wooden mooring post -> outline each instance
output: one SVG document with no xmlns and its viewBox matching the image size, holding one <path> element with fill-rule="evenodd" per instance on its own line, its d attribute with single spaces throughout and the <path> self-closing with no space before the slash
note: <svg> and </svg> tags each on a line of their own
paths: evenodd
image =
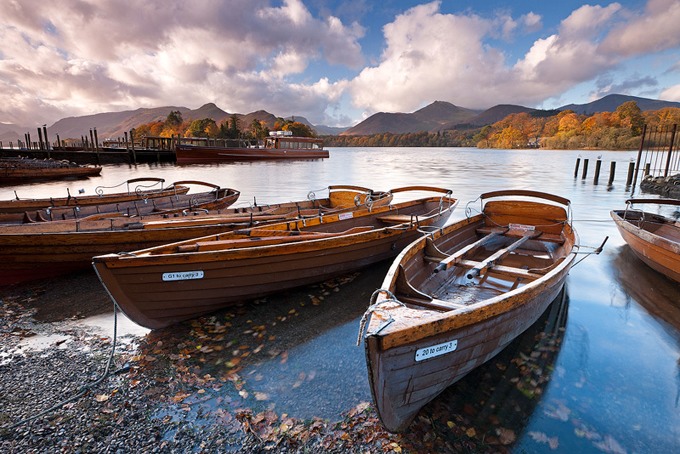
<svg viewBox="0 0 680 454">
<path fill-rule="evenodd" d="M 39 145 L 39 150 L 43 150 L 43 141 L 42 132 L 40 128 L 38 126 L 37 131 L 38 131 Z"/>
<path fill-rule="evenodd" d="M 581 159 L 579 156 L 576 161 L 574 172 L 574 178 L 577 178 Z"/>
<path fill-rule="evenodd" d="M 135 130 L 134 128 L 130 130 L 130 138 L 131 146 L 133 161 L 134 164 L 137 164 L 137 160 L 135 148 L 134 139 L 134 134 Z"/>
<path fill-rule="evenodd" d="M 587 175 L 588 165 L 589 160 L 588 159 L 584 159 L 583 162 L 583 166 L 582 179 L 585 179 Z"/>
<path fill-rule="evenodd" d="M 610 166 L 610 173 L 608 182 L 608 186 L 612 186 L 613 180 L 614 182 L 616 167 L 616 163 L 615 161 L 611 161 Z"/>
<path fill-rule="evenodd" d="M 598 158 L 596 161 L 595 171 L 593 183 L 596 185 L 598 184 L 602 161 Z"/>
<path fill-rule="evenodd" d="M 626 186 L 630 186 L 631 185 L 633 181 L 633 177 L 635 169 L 635 161 L 630 161 L 628 169 L 628 173 L 626 182 Z"/>
</svg>

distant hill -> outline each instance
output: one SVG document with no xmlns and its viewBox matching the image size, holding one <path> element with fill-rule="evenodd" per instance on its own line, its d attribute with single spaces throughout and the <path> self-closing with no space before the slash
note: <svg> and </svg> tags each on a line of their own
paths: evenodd
<svg viewBox="0 0 680 454">
<path fill-rule="evenodd" d="M 146 108 L 117 112 L 109 112 L 83 116 L 64 118 L 47 127 L 50 141 L 56 140 L 57 133 L 61 139 L 72 138 L 78 138 L 88 135 L 90 129 L 96 128 L 99 140 L 122 137 L 133 128 L 155 121 L 164 121 L 171 111 L 180 111 L 184 120 L 194 120 L 206 118 L 212 118 L 218 125 L 222 122 L 228 120 L 234 115 L 238 118 L 240 127 L 244 129 L 249 127 L 254 120 L 263 121 L 269 128 L 273 128 L 278 117 L 264 110 L 260 110 L 246 114 L 229 113 L 221 109 L 213 103 L 208 103 L 197 109 L 175 106 L 166 106 L 154 108 Z M 24 133 L 28 132 L 37 139 L 37 128 L 0 123 L 0 141 L 4 141 L 3 146 L 8 146 L 9 141 L 23 140 Z M 312 127 L 320 135 L 330 134 L 335 135 L 347 129 L 313 125 L 303 116 L 288 117 Z"/>
<path fill-rule="evenodd" d="M 443 125 L 450 124 L 466 123 L 480 112 L 460 107 L 444 101 L 436 101 L 412 113 L 387 113 L 383 112 L 377 113 L 342 133 L 339 135 L 367 135 L 388 132 L 398 134 L 425 131 L 434 131 L 443 129 Z"/>
<path fill-rule="evenodd" d="M 308 126 L 314 130 L 317 135 L 338 135 L 348 129 L 348 127 L 334 127 L 322 125 L 314 125 L 308 120 L 304 117 L 300 116 L 292 116 L 288 117 L 285 117 L 285 119 L 302 123 Z"/>
<path fill-rule="evenodd" d="M 348 127 L 335 127 L 323 125 L 315 125 L 314 128 L 318 135 L 339 135 L 348 129 Z"/>
<path fill-rule="evenodd" d="M 483 111 L 468 109 L 443 101 L 434 102 L 412 113 L 377 113 L 351 128 L 341 128 L 313 125 L 305 118 L 300 116 L 289 117 L 310 126 L 320 135 L 368 135 L 388 132 L 397 134 L 427 131 L 432 132 L 460 128 L 477 128 L 494 123 L 513 113 L 526 112 L 536 116 L 554 115 L 556 111 L 539 110 L 517 105 L 500 104 Z M 99 140 L 121 137 L 128 131 L 140 125 L 154 121 L 164 121 L 171 111 L 179 111 L 185 120 L 212 118 L 218 124 L 234 115 L 238 117 L 241 128 L 246 128 L 256 119 L 265 123 L 271 129 L 278 117 L 262 109 L 247 114 L 229 113 L 221 109 L 213 103 L 208 103 L 197 109 L 174 106 L 147 108 L 117 112 L 109 112 L 77 117 L 69 117 L 60 120 L 48 127 L 48 134 L 51 141 L 55 140 L 57 134 L 63 139 L 88 135 L 90 129 L 96 128 Z M 628 101 L 635 101 L 643 111 L 672 107 L 680 108 L 680 102 L 673 102 L 623 95 L 609 95 L 587 104 L 571 104 L 560 107 L 558 111 L 570 109 L 580 114 L 592 114 L 598 112 L 613 112 L 622 104 Z M 10 141 L 23 140 L 24 134 L 28 131 L 37 142 L 37 128 L 0 123 L 0 139 L 6 147 Z"/>
<path fill-rule="evenodd" d="M 53 138 L 57 134 L 62 138 L 77 138 L 88 133 L 90 129 L 96 128 L 100 139 L 123 137 L 124 133 L 142 124 L 158 121 L 164 121 L 171 111 L 179 111 L 185 120 L 190 120 L 206 118 L 213 118 L 218 124 L 231 115 L 219 108 L 212 102 L 194 110 L 184 107 L 168 106 L 153 108 L 142 108 L 130 111 L 100 113 L 86 116 L 64 118 L 58 121 L 48 128 L 48 131 Z"/>
<path fill-rule="evenodd" d="M 644 98 L 632 96 L 616 94 L 612 94 L 595 101 L 585 104 L 571 104 L 560 107 L 558 110 L 573 110 L 575 113 L 589 115 L 600 112 L 613 112 L 622 104 L 629 101 L 635 101 L 640 109 L 644 111 L 658 110 L 663 108 L 672 107 L 680 108 L 680 102 L 674 102 Z"/>
<path fill-rule="evenodd" d="M 517 105 L 504 105 L 498 105 L 486 110 L 473 118 L 469 122 L 471 125 L 482 126 L 496 123 L 511 114 L 522 113 L 531 113 L 537 110 Z"/>
<path fill-rule="evenodd" d="M 6 124 L 0 123 L 0 140 L 3 147 L 9 147 L 9 142 L 13 142 L 13 145 L 16 146 L 16 142 L 18 138 L 23 138 L 24 132 L 28 132 L 30 130 L 28 128 L 20 126 L 13 124 Z M 37 132 L 37 128 L 35 131 Z"/>
<path fill-rule="evenodd" d="M 554 110 L 544 110 L 515 105 L 500 104 L 483 111 L 477 111 L 456 106 L 447 102 L 437 101 L 413 113 L 377 113 L 339 135 L 368 135 L 388 132 L 397 134 L 426 131 L 432 132 L 445 130 L 477 128 L 496 123 L 511 114 L 526 112 L 533 116 L 542 117 L 556 115 L 560 111 L 570 109 L 580 114 L 591 114 L 604 111 L 613 112 L 622 104 L 629 101 L 636 101 L 641 110 L 657 110 L 667 107 L 680 107 L 680 103 L 622 95 L 609 95 L 599 100 L 581 105 L 570 104 Z"/>
</svg>

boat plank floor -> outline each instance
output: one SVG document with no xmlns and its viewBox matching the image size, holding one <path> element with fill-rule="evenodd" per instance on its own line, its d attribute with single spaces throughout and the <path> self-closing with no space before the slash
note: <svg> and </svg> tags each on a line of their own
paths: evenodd
<svg viewBox="0 0 680 454">
<path fill-rule="evenodd" d="M 433 297 L 442 301 L 458 305 L 466 306 L 473 302 L 485 300 L 499 295 L 503 293 L 503 291 L 486 286 L 472 285 L 466 285 L 446 284 L 439 290 L 433 294 Z"/>
</svg>

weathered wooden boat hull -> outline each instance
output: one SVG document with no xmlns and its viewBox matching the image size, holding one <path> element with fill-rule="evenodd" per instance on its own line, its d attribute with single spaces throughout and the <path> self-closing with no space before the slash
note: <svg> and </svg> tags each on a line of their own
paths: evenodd
<svg viewBox="0 0 680 454">
<path fill-rule="evenodd" d="M 611 214 L 621 236 L 638 258 L 650 267 L 660 273 L 675 281 L 680 283 L 680 226 L 679 222 L 657 214 L 634 210 L 613 210 Z M 630 200 L 628 202 L 662 203 L 680 206 L 680 201 L 661 199 Z"/>
<path fill-rule="evenodd" d="M 101 187 L 95 189 L 96 195 L 69 195 L 65 197 L 56 197 L 36 199 L 22 199 L 18 197 L 10 200 L 0 200 L 0 213 L 22 213 L 26 211 L 42 209 L 52 207 L 101 205 L 102 204 L 138 201 L 187 193 L 190 187 L 174 184 L 166 188 L 152 190 L 144 189 L 157 184 L 161 184 L 166 180 L 159 178 L 135 178 L 125 182 L 127 190 L 122 192 L 106 194 Z"/>
<path fill-rule="evenodd" d="M 238 302 L 321 281 L 393 257 L 407 244 L 422 234 L 418 229 L 444 225 L 457 201 L 448 197 L 431 197 L 383 207 L 280 224 L 265 229 L 280 229 L 281 234 L 271 241 L 256 229 L 245 233 L 239 232 L 194 240 L 135 252 L 131 255 L 110 255 L 94 257 L 93 264 L 102 282 L 118 305 L 130 319 L 147 328 L 160 328 L 216 310 Z M 378 219 L 397 214 L 408 219 L 396 224 L 388 224 Z M 306 239 L 305 234 L 312 235 L 315 239 Z M 359 233 L 348 233 L 350 228 Z"/>
<path fill-rule="evenodd" d="M 575 233 L 568 224 L 549 230 L 545 237 L 564 244 L 544 250 L 538 239 L 526 240 L 515 256 L 505 258 L 503 264 L 492 264 L 470 279 L 470 271 L 488 254 L 505 247 L 506 234 L 499 234 L 483 246 L 471 247 L 499 225 L 520 224 L 538 229 L 559 222 L 552 209 L 543 217 L 540 205 L 528 205 L 513 200 L 509 205 L 489 205 L 484 213 L 450 225 L 426 238 L 419 239 L 404 250 L 394 262 L 372 307 L 365 342 L 367 367 L 373 398 L 381 421 L 388 430 L 398 432 L 405 430 L 422 407 L 469 372 L 492 358 L 536 321 L 561 291 L 574 258 Z M 550 268 L 545 274 L 524 267 L 542 263 Z M 460 261 L 442 268 L 440 262 L 458 254 Z M 556 261 L 549 260 L 547 251 L 553 249 Z M 540 256 L 538 261 L 528 258 L 533 255 Z M 466 248 L 471 258 L 465 258 Z M 523 238 L 519 229 L 517 238 Z"/>
<path fill-rule="evenodd" d="M 125 200 L 113 203 L 90 204 L 82 206 L 78 205 L 68 205 L 18 212 L 0 213 L 0 224 L 21 224 L 80 219 L 96 216 L 103 217 L 109 215 L 142 216 L 152 214 L 164 213 L 168 214 L 188 210 L 202 209 L 207 210 L 225 208 L 235 203 L 240 196 L 240 192 L 231 188 L 222 188 L 213 184 L 195 181 L 182 182 L 188 184 L 198 184 L 211 187 L 213 190 L 196 193 L 188 193 L 188 188 L 181 185 L 176 186 L 178 192 L 162 196 Z"/>
<path fill-rule="evenodd" d="M 268 160 L 309 159 L 320 159 L 329 157 L 329 152 L 324 149 L 295 149 L 263 148 L 231 148 L 188 145 L 178 145 L 176 151 L 176 160 L 178 164 L 195 164 L 225 161 Z"/>
<path fill-rule="evenodd" d="M 30 181 L 37 181 L 57 179 L 76 179 L 99 175 L 103 167 L 44 167 L 40 168 L 4 167 L 0 167 L 0 184 L 15 184 Z"/>
<path fill-rule="evenodd" d="M 326 213 L 353 210 L 368 203 L 376 207 L 389 204 L 392 198 L 390 194 L 353 186 L 330 186 L 328 198 L 306 200 L 276 204 L 206 211 L 202 210 L 174 216 L 153 214 L 140 217 L 123 216 L 106 219 L 87 219 L 75 221 L 59 221 L 19 225 L 0 226 L 0 286 L 65 274 L 72 271 L 91 267 L 92 257 L 103 254 L 137 250 L 155 246 L 228 231 L 238 228 L 246 228 L 305 216 L 310 217 Z"/>
</svg>

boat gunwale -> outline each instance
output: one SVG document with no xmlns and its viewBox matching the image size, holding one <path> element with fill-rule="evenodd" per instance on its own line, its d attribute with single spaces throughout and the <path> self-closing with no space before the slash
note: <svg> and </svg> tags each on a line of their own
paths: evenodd
<svg viewBox="0 0 680 454">
<path fill-rule="evenodd" d="M 373 241 L 381 236 L 397 236 L 404 232 L 404 225 L 409 223 L 413 226 L 412 230 L 416 230 L 420 224 L 435 220 L 442 215 L 452 213 L 458 202 L 455 198 L 434 196 L 383 206 L 374 207 L 371 211 L 365 208 L 350 213 L 360 213 L 362 216 L 353 216 L 354 220 L 378 215 L 401 209 L 435 202 L 440 204 L 440 208 L 434 213 L 410 222 L 382 227 L 362 232 L 323 238 L 309 239 L 293 243 L 274 244 L 258 246 L 254 244 L 239 248 L 211 251 L 176 252 L 179 246 L 193 244 L 203 241 L 219 241 L 223 239 L 229 240 L 239 235 L 239 230 L 210 235 L 122 254 L 108 254 L 94 257 L 92 262 L 100 262 L 111 268 L 138 267 L 165 263 L 171 256 L 184 263 L 224 261 L 227 255 L 231 259 L 239 259 L 257 252 L 257 256 L 282 254 L 326 248 L 330 244 L 346 241 L 356 242 L 358 240 L 365 242 Z M 331 222 L 338 222 L 342 212 L 301 220 L 291 220 L 242 230 L 256 233 L 262 230 L 279 228 L 283 233 L 306 227 L 306 222 L 319 222 L 315 225 L 325 224 L 324 219 L 331 219 Z M 443 199 L 449 201 L 448 206 L 442 206 Z M 201 257 L 194 260 L 187 260 L 192 257 Z M 163 252 L 154 255 L 158 250 Z"/>
<path fill-rule="evenodd" d="M 382 327 L 379 333 L 366 332 L 365 337 L 376 337 L 381 351 L 405 344 L 399 340 L 406 331 L 410 342 L 416 342 L 439 333 L 456 329 L 468 325 L 472 322 L 481 322 L 512 310 L 517 306 L 516 301 L 519 295 L 533 295 L 538 293 L 541 287 L 557 279 L 562 274 L 569 271 L 579 249 L 578 236 L 571 224 L 570 208 L 571 204 L 569 200 L 552 194 L 535 191 L 515 190 L 493 191 L 483 194 L 479 199 L 506 198 L 512 202 L 518 202 L 517 196 L 550 200 L 557 203 L 565 209 L 566 216 L 562 230 L 565 235 L 566 254 L 561 260 L 559 264 L 546 273 L 520 287 L 466 306 L 442 312 L 429 309 L 408 309 L 426 315 L 417 324 L 420 329 L 414 330 L 410 327 L 399 328 L 392 324 Z M 385 293 L 385 288 L 391 291 L 395 288 L 400 267 L 411 261 L 425 249 L 427 237 L 423 237 L 416 240 L 408 246 L 396 257 L 387 273 L 375 302 L 376 306 L 390 299 Z M 482 223 L 484 216 L 483 212 L 449 225 L 429 236 L 434 240 L 475 223 Z M 496 310 L 480 312 L 482 308 L 491 308 Z M 439 299 L 432 298 L 434 303 L 443 302 Z M 534 241 L 542 241 L 538 238 Z"/>
<path fill-rule="evenodd" d="M 625 213 L 629 210 L 612 210 L 610 214 L 618 228 L 622 229 L 646 243 L 668 251 L 672 253 L 680 255 L 680 242 L 674 241 L 662 235 L 657 234 L 634 224 L 635 220 L 625 218 Z M 675 227 L 674 222 L 665 216 L 645 211 L 634 210 L 639 213 L 661 217 L 668 221 L 663 224 Z M 680 205 L 680 200 L 677 204 Z M 643 219 L 638 220 L 643 222 Z"/>
</svg>

